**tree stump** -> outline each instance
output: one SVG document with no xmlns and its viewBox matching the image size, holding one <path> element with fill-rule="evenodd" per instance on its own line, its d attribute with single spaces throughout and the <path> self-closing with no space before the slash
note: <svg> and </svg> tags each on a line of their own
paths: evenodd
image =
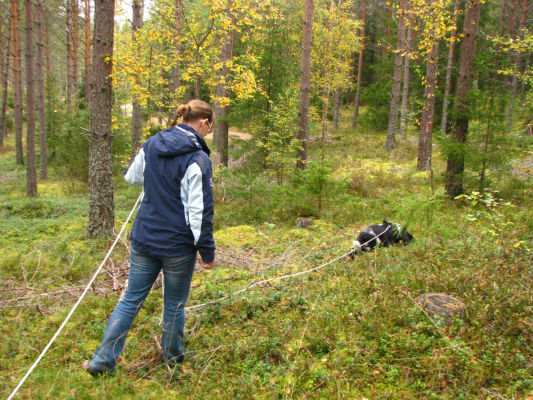
<svg viewBox="0 0 533 400">
<path fill-rule="evenodd" d="M 454 317 L 462 318 L 464 315 L 466 307 L 460 300 L 446 294 L 440 293 L 428 293 L 422 295 L 417 298 L 417 303 L 427 312 L 429 316 L 438 318 L 445 321 L 447 323 L 451 323 Z"/>
<path fill-rule="evenodd" d="M 296 221 L 296 228 L 302 228 L 306 229 L 307 228 L 314 223 L 313 222 L 311 219 L 302 217 L 298 217 Z"/>
</svg>

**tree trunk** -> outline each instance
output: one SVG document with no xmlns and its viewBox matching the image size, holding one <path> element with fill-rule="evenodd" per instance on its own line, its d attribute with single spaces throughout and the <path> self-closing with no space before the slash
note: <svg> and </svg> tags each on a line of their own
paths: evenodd
<svg viewBox="0 0 533 400">
<path fill-rule="evenodd" d="M 512 78 L 511 91 L 510 99 L 507 114 L 506 129 L 508 133 L 511 129 L 513 119 L 514 109 L 514 104 L 516 96 L 518 89 L 518 76 L 520 72 L 521 55 L 518 51 L 514 51 L 513 56 L 514 70 Z M 517 39 L 520 34 L 525 27 L 525 25 L 528 9 L 529 11 L 529 0 L 524 0 L 522 4 L 519 0 L 517 6 L 521 6 L 520 17 L 520 21 L 517 27 L 519 29 L 515 30 L 515 39 Z"/>
<path fill-rule="evenodd" d="M 442 115 L 441 124 L 441 132 L 444 136 L 447 130 L 448 111 L 449 101 L 449 97 L 451 85 L 454 51 L 456 37 L 457 21 L 459 9 L 459 0 L 455 0 L 454 12 L 453 16 L 454 20 L 454 26 L 451 33 L 446 70 L 445 87 L 443 103 Z"/>
<path fill-rule="evenodd" d="M 310 85 L 311 48 L 312 42 L 312 29 L 314 5 L 313 0 L 305 0 L 304 5 L 304 15 L 302 39 L 301 73 L 300 80 L 300 96 L 298 118 L 298 138 L 301 146 L 297 153 L 297 161 L 296 165 L 297 169 L 305 169 L 307 165 L 308 153 L 309 123 L 309 107 Z"/>
<path fill-rule="evenodd" d="M 36 72 L 35 74 L 37 86 L 37 104 L 39 123 L 40 157 L 40 179 L 44 180 L 48 179 L 48 162 L 47 139 L 47 129 L 46 120 L 44 80 L 44 49 L 42 33 L 42 7 L 41 0 L 35 0 L 35 20 L 36 42 L 37 49 L 36 66 Z"/>
<path fill-rule="evenodd" d="M 74 100 L 77 109 L 78 85 L 78 61 L 79 39 L 79 29 L 78 25 L 79 15 L 79 7 L 78 0 L 70 0 L 72 5 L 72 80 L 72 84 Z"/>
<path fill-rule="evenodd" d="M 364 51 L 365 28 L 366 22 L 366 0 L 363 0 L 362 5 L 362 12 L 361 21 L 362 27 L 360 39 L 360 46 L 358 64 L 357 81 L 356 88 L 356 92 L 354 104 L 354 112 L 352 120 L 352 128 L 356 129 L 359 112 L 360 100 L 360 93 L 362 74 Z"/>
<path fill-rule="evenodd" d="M 15 143 L 16 147 L 16 160 L 17 164 L 23 165 L 24 163 L 22 138 L 23 122 L 23 88 L 21 68 L 21 59 L 22 59 L 20 43 L 20 0 L 11 0 L 11 6 L 13 50 L 13 75 L 14 97 Z"/>
<path fill-rule="evenodd" d="M 133 94 L 132 109 L 131 141 L 132 142 L 131 149 L 131 160 L 133 160 L 139 149 L 141 144 L 142 130 L 142 109 L 136 94 Z M 135 47 L 137 47 L 137 31 L 142 27 L 143 17 L 143 0 L 133 0 L 132 5 L 133 18 L 132 25 L 132 39 Z M 136 79 L 138 84 L 140 83 L 136 77 Z"/>
<path fill-rule="evenodd" d="M 183 24 L 183 5 L 182 0 L 175 0 L 175 8 L 176 10 L 174 18 L 175 18 L 174 25 L 175 30 L 173 47 L 174 47 L 173 67 L 171 69 L 171 80 L 170 89 L 173 102 L 171 110 L 171 113 L 181 101 L 181 96 L 176 93 L 180 89 L 181 83 L 181 59 L 180 61 L 181 53 L 182 26 Z M 171 118 L 172 120 L 173 115 L 172 113 Z"/>
<path fill-rule="evenodd" d="M 413 29 L 414 19 L 409 17 L 408 24 L 407 36 L 406 45 L 406 49 L 404 59 L 404 74 L 403 79 L 402 98 L 400 114 L 400 118 L 399 139 L 402 141 L 406 141 L 407 123 L 408 103 L 409 95 L 410 67 L 410 51 L 412 47 L 413 33 Z"/>
<path fill-rule="evenodd" d="M 436 87 L 437 85 L 439 39 L 433 34 L 434 43 L 431 51 L 428 55 L 426 62 L 426 68 L 425 85 L 424 100 L 420 126 L 418 148 L 418 156 L 417 169 L 420 171 L 431 170 L 432 146 L 432 137 Z"/>
<path fill-rule="evenodd" d="M 407 4 L 408 0 L 400 0 L 398 14 L 398 30 L 397 51 L 395 57 L 390 108 L 386 144 L 386 150 L 390 151 L 395 147 L 396 137 L 396 131 L 398 123 L 398 119 L 400 96 L 403 58 L 402 53 L 404 51 L 405 43 L 405 15 L 407 8 Z"/>
<path fill-rule="evenodd" d="M 71 111 L 73 91 L 73 74 L 72 39 L 72 5 L 71 0 L 65 0 L 66 16 L 66 38 L 67 60 L 67 111 L 70 116 Z"/>
<path fill-rule="evenodd" d="M 91 65 L 91 27 L 90 4 L 90 0 L 85 0 L 85 12 L 84 10 L 85 18 L 85 50 L 84 54 L 85 62 L 85 100 L 88 106 L 89 101 L 90 97 L 90 87 Z"/>
<path fill-rule="evenodd" d="M 528 86 L 526 82 L 522 81 L 521 80 L 520 93 L 520 104 L 524 104 L 525 98 L 526 90 Z M 524 65 L 524 71 L 528 71 L 530 70 L 531 60 L 531 54 L 530 52 L 526 54 L 526 57 Z"/>
<path fill-rule="evenodd" d="M 452 125 L 451 138 L 453 142 L 453 146 L 449 149 L 447 156 L 447 166 L 445 184 L 445 188 L 449 196 L 453 198 L 463 193 L 463 179 L 465 154 L 464 145 L 467 140 L 470 106 L 468 102 L 468 96 L 472 88 L 474 71 L 474 62 L 476 50 L 477 38 L 481 4 L 481 0 L 467 0 L 464 24 L 464 36 L 461 42 L 461 46 L 459 75 L 455 97 L 454 112 L 452 116 Z"/>
<path fill-rule="evenodd" d="M 214 141 L 217 147 L 218 159 L 219 165 L 228 166 L 228 137 L 229 125 L 227 118 L 229 111 L 228 101 L 230 96 L 229 90 L 227 87 L 229 75 L 229 70 L 226 64 L 232 59 L 233 47 L 233 27 L 225 34 L 220 52 L 219 61 L 222 66 L 218 72 L 218 82 L 215 89 L 215 100 L 214 104 L 217 121 L 214 134 Z M 230 16 L 232 5 L 232 0 L 228 0 L 227 9 L 228 18 L 229 16 L 232 20 L 234 16 Z"/>
<path fill-rule="evenodd" d="M 0 48 L 2 55 L 0 62 L 2 63 L 1 67 L 1 71 L 2 101 L 0 109 L 0 147 L 2 147 L 4 138 L 7 136 L 7 116 L 6 114 L 7 108 L 8 88 L 9 80 L 10 54 L 11 30 L 11 19 L 10 23 L 6 33 L 6 43 L 0 42 Z M 2 28 L 0 31 L 0 38 L 3 38 L 2 32 L 3 30 Z"/>
<path fill-rule="evenodd" d="M 33 197 L 37 196 L 37 183 L 36 160 L 36 149 L 35 140 L 36 142 L 35 88 L 33 44 L 33 11 L 32 0 L 25 0 L 25 64 L 27 109 L 26 120 L 27 133 L 26 140 L 27 151 L 26 154 L 27 161 L 26 165 L 27 179 L 27 197 Z"/>
<path fill-rule="evenodd" d="M 323 90 L 323 96 L 322 117 L 322 141 L 324 142 L 327 134 L 328 114 L 329 105 L 330 93 L 330 85 L 328 84 L 327 83 Z"/>
<path fill-rule="evenodd" d="M 336 88 L 335 93 L 334 108 L 333 125 L 333 129 L 336 130 L 339 128 L 340 112 L 341 105 L 342 101 L 342 91 L 340 88 Z"/>
<path fill-rule="evenodd" d="M 112 90 L 112 82 L 111 78 L 112 66 L 114 31 L 114 0 L 95 0 L 93 51 L 91 83 L 91 102 L 89 144 L 89 212 L 88 233 L 90 237 L 108 236 L 112 233 L 114 222 L 114 207 L 112 173 L 111 132 Z"/>
<path fill-rule="evenodd" d="M 43 14 L 43 18 L 44 38 L 44 47 L 45 51 L 46 67 L 46 71 L 47 81 L 51 76 L 51 60 L 50 43 L 49 26 L 49 22 L 47 18 L 46 19 L 46 14 Z"/>
</svg>

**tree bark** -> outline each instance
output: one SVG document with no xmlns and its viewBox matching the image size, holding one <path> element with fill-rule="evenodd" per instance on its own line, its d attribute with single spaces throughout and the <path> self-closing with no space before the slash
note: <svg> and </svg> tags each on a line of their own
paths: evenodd
<svg viewBox="0 0 533 400">
<path fill-rule="evenodd" d="M 447 157 L 447 166 L 445 182 L 445 188 L 449 196 L 453 198 L 463 193 L 463 179 L 465 154 L 464 145 L 467 140 L 470 105 L 468 101 L 468 96 L 472 88 L 474 71 L 474 62 L 476 50 L 478 29 L 481 5 L 481 0 L 467 0 L 464 24 L 464 36 L 461 42 L 461 46 L 459 75 L 455 97 L 454 112 L 452 118 L 452 126 L 451 137 L 453 145 L 448 152 Z"/>
<path fill-rule="evenodd" d="M 390 151 L 395 147 L 396 141 L 396 131 L 398 123 L 399 106 L 400 100 L 401 80 L 403 60 L 402 52 L 404 51 L 405 45 L 405 15 L 407 8 L 407 4 L 408 0 L 400 0 L 398 14 L 398 30 L 397 51 L 395 57 L 390 108 L 387 134 L 386 141 L 386 150 Z"/>
<path fill-rule="evenodd" d="M 171 69 L 171 83 L 170 87 L 171 91 L 171 95 L 174 102 L 172 110 L 176 108 L 177 104 L 181 103 L 181 96 L 176 93 L 181 85 L 181 45 L 182 34 L 183 16 L 183 5 L 182 0 L 175 0 L 175 7 L 176 11 L 174 17 L 175 18 L 174 25 L 175 32 L 173 45 L 174 49 L 173 66 Z"/>
<path fill-rule="evenodd" d="M 79 19 L 79 5 L 78 0 L 70 0 L 72 7 L 72 80 L 73 78 L 72 84 L 74 99 L 77 108 L 78 82 L 79 80 L 78 75 L 78 61 L 79 39 L 79 27 L 78 23 Z"/>
<path fill-rule="evenodd" d="M 91 83 L 91 102 L 89 144 L 89 212 L 88 233 L 90 237 L 108 236 L 112 233 L 114 222 L 114 207 L 112 173 L 111 132 L 112 90 L 112 82 L 111 78 L 112 66 L 114 31 L 114 0 L 95 0 L 93 51 Z"/>
<path fill-rule="evenodd" d="M 313 0 L 305 0 L 304 5 L 304 15 L 302 39 L 301 73 L 300 78 L 300 96 L 298 118 L 298 138 L 301 146 L 297 153 L 297 157 L 296 168 L 301 170 L 306 168 L 307 164 L 308 154 L 309 122 L 309 106 L 310 84 L 311 51 L 312 39 L 312 29 L 314 6 Z"/>
<path fill-rule="evenodd" d="M 13 75 L 14 97 L 15 142 L 16 150 L 16 163 L 22 165 L 24 164 L 22 137 L 23 123 L 23 87 L 21 69 L 21 61 L 22 57 L 20 43 L 21 39 L 20 34 L 20 0 L 11 0 L 11 15 L 12 21 L 11 25 L 12 29 L 13 49 Z"/>
<path fill-rule="evenodd" d="M 407 124 L 408 102 L 409 96 L 410 66 L 410 52 L 412 47 L 413 35 L 413 25 L 414 21 L 413 18 L 409 18 L 408 23 L 406 46 L 406 49 L 404 59 L 404 64 L 402 96 L 400 115 L 400 119 L 399 138 L 402 142 L 406 140 Z"/>
<path fill-rule="evenodd" d="M 9 78 L 10 56 L 11 32 L 11 18 L 6 33 L 6 43 L 0 42 L 0 49 L 2 53 L 1 66 L 1 72 L 2 100 L 0 110 L 0 147 L 2 147 L 4 138 L 7 136 L 7 113 L 6 115 L 7 107 L 8 92 Z M 3 28 L 0 31 L 0 38 L 3 38 Z"/>
<path fill-rule="evenodd" d="M 362 27 L 360 39 L 360 46 L 358 64 L 357 81 L 356 88 L 356 92 L 354 104 L 354 111 L 352 121 L 352 128 L 356 129 L 358 120 L 360 101 L 360 94 L 362 74 L 363 63 L 364 55 L 364 39 L 365 35 L 366 15 L 366 0 L 363 0 L 362 5 L 362 12 L 361 21 Z"/>
<path fill-rule="evenodd" d="M 44 38 L 44 45 L 46 65 L 46 71 L 47 81 L 51 76 L 51 59 L 50 44 L 49 25 L 49 21 L 46 16 L 46 14 L 43 14 L 43 18 Z"/>
<path fill-rule="evenodd" d="M 37 183 L 36 160 L 36 149 L 35 140 L 36 142 L 35 88 L 33 44 L 33 11 L 32 0 L 25 0 L 25 62 L 27 113 L 26 114 L 26 124 L 27 132 L 26 141 L 27 151 L 26 153 L 27 197 L 33 197 L 37 196 Z"/>
<path fill-rule="evenodd" d="M 454 26 L 451 33 L 450 42 L 448 51 L 448 55 L 446 71 L 445 87 L 441 123 L 441 132 L 443 135 L 446 133 L 447 127 L 448 115 L 449 97 L 451 85 L 453 62 L 457 25 L 457 21 L 459 9 L 459 0 L 455 0 L 454 12 L 453 16 L 454 20 Z"/>
<path fill-rule="evenodd" d="M 85 47 L 84 51 L 85 71 L 85 97 L 87 104 L 90 97 L 90 87 L 91 65 L 91 27 L 90 4 L 90 0 L 85 0 L 85 12 L 84 10 L 85 18 Z"/>
<path fill-rule="evenodd" d="M 216 100 L 214 103 L 217 122 L 215 126 L 214 141 L 217 147 L 218 161 L 219 165 L 228 166 L 228 137 L 229 125 L 227 118 L 229 111 L 228 100 L 230 96 L 230 92 L 227 87 L 229 74 L 229 70 L 227 64 L 232 58 L 233 54 L 233 30 L 231 27 L 230 31 L 226 32 L 223 41 L 219 57 L 219 61 L 222 66 L 218 72 L 218 82 L 215 89 Z M 228 0 L 227 7 L 227 17 L 234 18 L 230 15 L 232 6 L 232 0 Z"/>
<path fill-rule="evenodd" d="M 72 46 L 72 7 L 71 0 L 65 0 L 66 16 L 66 24 L 65 28 L 66 36 L 67 62 L 67 111 L 69 115 L 72 109 L 72 105 L 73 87 L 72 83 L 73 81 L 73 67 Z"/>
<path fill-rule="evenodd" d="M 333 125 L 333 129 L 336 130 L 339 128 L 340 112 L 340 110 L 342 102 L 342 91 L 340 88 L 336 88 L 335 92 L 334 103 L 334 108 Z"/>
<path fill-rule="evenodd" d="M 511 92 L 509 104 L 507 113 L 506 129 L 508 133 L 511 129 L 513 119 L 514 109 L 514 104 L 518 88 L 518 77 L 520 69 L 521 59 L 521 54 L 515 50 L 513 53 L 514 72 L 513 73 L 511 87 Z M 514 33 L 515 39 L 519 36 L 521 31 L 525 28 L 525 24 L 528 10 L 529 10 L 529 0 L 524 0 L 523 2 L 517 1 L 519 7 L 520 13 L 519 22 L 518 26 L 515 25 Z"/>
<path fill-rule="evenodd" d="M 432 146 L 432 137 L 434 112 L 438 70 L 439 41 L 434 32 L 432 34 L 434 43 L 431 51 L 428 55 L 426 63 L 425 89 L 423 107 L 420 125 L 418 148 L 418 156 L 417 169 L 420 171 L 431 170 Z"/>
<path fill-rule="evenodd" d="M 132 109 L 131 142 L 132 140 L 131 151 L 131 160 L 133 160 L 139 149 L 141 144 L 142 130 L 142 111 L 140 103 L 135 93 L 133 94 Z M 142 27 L 144 0 L 133 0 L 132 5 L 133 18 L 132 25 L 132 38 L 135 48 L 137 45 L 137 31 Z"/>
<path fill-rule="evenodd" d="M 45 99 L 44 66 L 44 50 L 42 30 L 42 0 L 35 0 L 35 20 L 36 42 L 37 49 L 36 66 L 36 71 L 35 75 L 37 84 L 37 104 L 39 123 L 40 163 L 40 179 L 44 180 L 48 179 L 48 162 L 47 139 L 46 111 L 45 106 Z"/>
</svg>

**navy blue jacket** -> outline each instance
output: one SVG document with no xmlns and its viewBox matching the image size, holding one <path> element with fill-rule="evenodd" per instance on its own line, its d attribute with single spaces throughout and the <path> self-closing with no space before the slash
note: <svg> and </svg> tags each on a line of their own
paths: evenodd
<svg viewBox="0 0 533 400">
<path fill-rule="evenodd" d="M 156 256 L 175 257 L 190 254 L 198 250 L 204 262 L 208 263 L 214 260 L 215 245 L 213 237 L 213 223 L 212 165 L 209 157 L 210 151 L 202 137 L 192 128 L 184 123 L 162 131 L 146 141 L 125 174 L 126 181 L 131 185 L 144 185 L 144 196 L 133 226 L 131 237 L 132 245 L 136 250 Z"/>
</svg>

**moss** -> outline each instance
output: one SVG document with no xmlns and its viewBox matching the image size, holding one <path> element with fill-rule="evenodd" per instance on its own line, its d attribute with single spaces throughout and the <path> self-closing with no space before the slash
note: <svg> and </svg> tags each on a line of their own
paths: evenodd
<svg viewBox="0 0 533 400">
<path fill-rule="evenodd" d="M 296 228 L 288 231 L 281 235 L 280 239 L 284 241 L 289 241 L 293 239 L 303 239 L 309 237 L 310 233 L 308 230 L 301 228 Z"/>
<path fill-rule="evenodd" d="M 241 225 L 239 226 L 231 227 L 220 230 L 214 233 L 215 241 L 219 244 L 229 247 L 236 247 L 255 246 L 261 243 L 265 240 L 265 236 L 258 231 L 254 227 L 247 225 Z"/>
</svg>

